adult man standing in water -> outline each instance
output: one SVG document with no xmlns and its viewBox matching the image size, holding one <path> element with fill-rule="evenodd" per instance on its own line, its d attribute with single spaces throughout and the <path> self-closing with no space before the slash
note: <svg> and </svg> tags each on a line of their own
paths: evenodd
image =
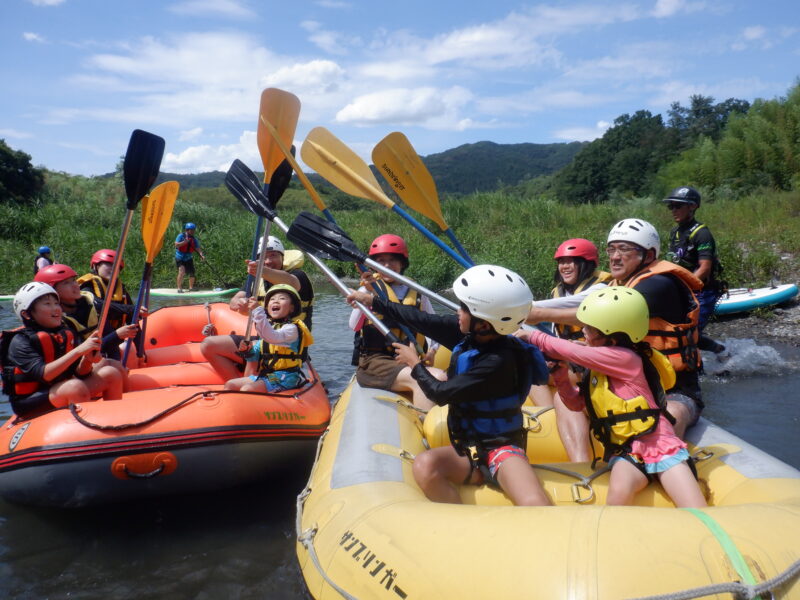
<svg viewBox="0 0 800 600">
<path fill-rule="evenodd" d="M 662 200 L 671 212 L 674 220 L 678 224 L 669 232 L 669 248 L 667 259 L 687 269 L 703 282 L 703 290 L 697 294 L 700 310 L 698 328 L 701 334 L 698 346 L 701 350 L 708 350 L 720 354 L 726 347 L 701 333 L 714 312 L 718 300 L 724 292 L 724 283 L 719 279 L 722 269 L 717 253 L 715 240 L 708 227 L 694 218 L 701 201 L 701 195 L 695 188 L 684 186 L 672 190 L 666 199 Z"/>
</svg>

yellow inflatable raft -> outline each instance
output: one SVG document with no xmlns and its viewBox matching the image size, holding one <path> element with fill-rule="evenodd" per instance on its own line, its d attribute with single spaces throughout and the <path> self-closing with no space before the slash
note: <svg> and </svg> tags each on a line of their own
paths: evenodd
<svg viewBox="0 0 800 600">
<path fill-rule="evenodd" d="M 529 452 L 535 462 L 552 461 L 535 468 L 554 507 L 514 507 L 502 493 L 486 487 L 465 486 L 460 490 L 464 505 L 439 504 L 428 501 L 415 483 L 410 469 L 415 455 L 426 448 L 425 431 L 435 437 L 437 415 L 428 415 L 424 429 L 419 417 L 404 399 L 391 392 L 361 388 L 353 381 L 336 405 L 329 428 L 323 436 L 308 485 L 298 498 L 298 558 L 308 589 L 315 598 L 447 599 L 524 598 L 602 600 L 653 597 L 730 599 L 735 592 L 748 599 L 769 590 L 763 597 L 800 599 L 800 472 L 703 419 L 690 433 L 691 450 L 697 458 L 699 477 L 710 506 L 701 510 L 675 508 L 657 483 L 637 495 L 635 507 L 605 507 L 608 472 L 593 473 L 589 464 L 566 464 L 551 411 L 533 408 L 529 421 Z"/>
</svg>

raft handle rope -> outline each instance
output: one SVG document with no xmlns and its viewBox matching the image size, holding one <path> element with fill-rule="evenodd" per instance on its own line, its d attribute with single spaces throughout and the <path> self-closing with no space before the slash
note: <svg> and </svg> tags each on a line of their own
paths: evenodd
<svg viewBox="0 0 800 600">
<path fill-rule="evenodd" d="M 197 392 L 154 415 L 140 422 L 115 425 L 102 425 L 88 421 L 79 415 L 80 404 L 69 404 L 70 412 L 77 422 L 88 428 L 101 431 L 117 431 L 144 426 L 154 422 L 174 412 L 199 397 L 205 398 L 228 394 L 234 394 L 260 396 L 268 395 L 261 392 L 246 392 L 235 390 L 206 390 Z M 295 390 L 289 390 L 285 393 L 278 392 L 267 394 L 271 396 L 293 398 L 300 401 L 300 396 L 311 390 L 319 379 L 315 369 L 309 363 L 312 379 L 308 381 L 306 386 L 299 391 Z"/>
<path fill-rule="evenodd" d="M 324 440 L 330 430 L 326 429 L 321 436 L 318 442 L 316 453 L 314 460 L 314 466 L 305 487 L 297 497 L 296 506 L 296 533 L 298 542 L 306 549 L 313 564 L 322 578 L 337 592 L 344 598 L 348 600 L 358 600 L 356 597 L 350 594 L 340 587 L 327 575 L 322 566 L 314 547 L 314 538 L 319 530 L 316 523 L 304 531 L 302 529 L 302 519 L 304 504 L 311 492 L 311 483 L 318 464 L 320 455 Z"/>
<path fill-rule="evenodd" d="M 551 406 L 549 407 L 544 407 L 537 411 L 532 410 L 524 407 L 522 409 L 523 414 L 530 420 L 530 424 L 526 424 L 524 427 L 526 431 L 536 433 L 542 430 L 543 427 L 539 419 L 540 416 L 549 411 L 555 408 Z"/>
<path fill-rule="evenodd" d="M 397 396 L 375 395 L 374 398 L 382 401 L 395 404 L 417 412 L 425 416 L 428 412 L 428 411 L 415 406 L 413 403 L 401 396 Z"/>
<path fill-rule="evenodd" d="M 592 480 L 611 470 L 611 466 L 607 465 L 593 472 L 591 475 L 587 476 L 571 471 L 550 465 L 538 464 L 532 464 L 531 467 L 553 472 L 578 479 L 580 480 L 572 485 L 571 490 L 573 501 L 580 504 L 588 503 L 594 499 L 595 493 L 591 485 Z M 581 498 L 580 488 L 590 491 L 590 495 L 586 498 Z"/>
<path fill-rule="evenodd" d="M 759 598 L 763 600 L 774 600 L 773 591 L 782 586 L 800 574 L 800 559 L 791 565 L 784 571 L 771 579 L 757 585 L 748 585 L 737 582 L 729 582 L 694 588 L 668 594 L 634 598 L 629 600 L 692 600 L 709 596 L 727 593 L 732 594 L 736 600 L 755 600 Z"/>
</svg>

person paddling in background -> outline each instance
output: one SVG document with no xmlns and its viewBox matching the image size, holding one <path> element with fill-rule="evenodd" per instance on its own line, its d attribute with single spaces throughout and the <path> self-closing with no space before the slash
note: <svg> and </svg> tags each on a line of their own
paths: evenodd
<svg viewBox="0 0 800 600">
<path fill-rule="evenodd" d="M 41 269 L 54 263 L 51 258 L 51 249 L 47 246 L 40 246 L 38 249 L 38 254 L 34 261 L 34 265 L 33 272 L 34 275 Z"/>
<path fill-rule="evenodd" d="M 361 387 L 366 387 L 411 392 L 414 405 L 424 411 L 435 405 L 424 394 L 417 383 L 411 376 L 411 369 L 395 360 L 395 349 L 387 341 L 383 335 L 358 309 L 354 309 L 349 320 L 350 328 L 355 331 L 354 342 L 353 365 L 357 366 L 356 379 Z M 362 287 L 357 291 L 378 293 L 391 302 L 413 307 L 428 314 L 435 314 L 429 299 L 389 276 L 378 276 L 370 271 L 362 275 Z M 370 244 L 369 257 L 392 271 L 403 274 L 409 265 L 409 252 L 403 237 L 391 234 L 385 234 L 378 237 Z M 423 362 L 430 366 L 439 345 L 418 334 L 414 341 L 419 348 L 426 352 Z M 406 334 L 392 320 L 377 314 L 399 339 L 406 339 Z M 431 372 L 439 379 L 447 378 L 442 370 L 430 367 Z"/>
<path fill-rule="evenodd" d="M 440 381 L 424 366 L 413 345 L 395 344 L 398 362 L 411 368 L 411 374 L 427 397 L 440 406 L 449 405 L 448 423 L 451 445 L 426 450 L 417 455 L 413 464 L 413 475 L 426 497 L 435 502 L 462 503 L 457 485 L 464 484 L 497 483 L 515 505 L 551 505 L 549 500 L 528 461 L 525 451 L 527 433 L 523 426 L 522 408 L 531 385 L 546 382 L 548 373 L 540 352 L 510 335 L 522 324 L 529 311 L 532 295 L 526 283 L 519 275 L 499 266 L 478 265 L 462 273 L 453 283 L 454 293 L 462 303 L 457 315 L 431 315 L 414 307 L 385 301 L 366 292 L 352 292 L 347 301 L 359 301 L 392 319 L 403 323 L 453 350 L 446 381 Z"/>
<path fill-rule="evenodd" d="M 556 284 L 551 293 L 551 299 L 534 302 L 526 322 L 533 324 L 544 322 L 553 322 L 556 335 L 563 339 L 583 341 L 583 333 L 576 315 L 577 308 L 585 297 L 593 291 L 605 288 L 612 278 L 611 274 L 598 269 L 599 258 L 597 247 L 591 241 L 581 238 L 574 238 L 565 241 L 559 245 L 554 254 L 557 265 L 554 278 Z M 590 460 L 590 451 L 586 434 L 588 423 L 584 413 L 568 410 L 557 392 L 552 394 L 550 386 L 537 386 L 531 391 L 537 405 L 554 406 L 559 434 L 571 462 L 585 462 Z M 572 377 L 578 380 L 573 372 Z"/>
<path fill-rule="evenodd" d="M 90 261 L 90 272 L 81 276 L 77 280 L 81 291 L 88 291 L 96 298 L 102 300 L 107 296 L 109 281 L 113 273 L 113 263 L 116 257 L 116 251 L 109 249 L 100 249 L 93 254 Z M 121 260 L 119 273 L 113 294 L 110 299 L 114 303 L 132 306 L 133 302 L 121 279 L 121 273 L 125 266 L 124 260 Z M 108 319 L 115 330 L 128 322 L 128 313 L 119 313 Z"/>
<path fill-rule="evenodd" d="M 199 239 L 195 235 L 196 225 L 190 222 L 185 224 L 184 232 L 177 235 L 175 242 L 175 260 L 178 271 L 177 274 L 177 293 L 183 293 L 182 287 L 184 276 L 188 276 L 189 282 L 189 292 L 193 291 L 195 282 L 195 269 L 193 259 L 193 253 L 197 252 L 201 259 L 205 261 L 205 257 L 201 247 Z"/>
<path fill-rule="evenodd" d="M 3 366 L 3 390 L 9 397 L 12 408 L 17 415 L 24 418 L 91 399 L 100 395 L 107 400 L 121 399 L 123 389 L 122 378 L 119 372 L 111 366 L 98 364 L 100 341 L 96 334 L 84 340 L 67 324 L 62 321 L 62 310 L 58 295 L 53 287 L 43 282 L 32 282 L 22 286 L 15 296 L 13 302 L 14 311 L 23 323 L 23 328 L 4 332 L 0 341 L 0 360 Z"/>
<path fill-rule="evenodd" d="M 708 226 L 695 220 L 695 214 L 701 203 L 701 195 L 695 188 L 684 186 L 672 190 L 667 198 L 662 200 L 670 211 L 677 225 L 669 232 L 669 248 L 667 259 L 687 269 L 703 282 L 703 289 L 697 295 L 700 306 L 698 329 L 701 335 L 698 344 L 699 349 L 720 353 L 725 352 L 725 346 L 702 334 L 703 330 L 713 314 L 719 299 L 723 294 L 726 286 L 720 277 L 723 270 L 718 257 L 716 243 Z"/>
<path fill-rule="evenodd" d="M 99 300 L 90 292 L 82 291 L 78 285 L 76 272 L 67 265 L 54 264 L 38 272 L 35 281 L 46 283 L 56 289 L 65 319 L 84 341 L 96 332 L 104 303 Z M 124 315 L 131 316 L 134 309 L 131 305 L 120 304 L 112 302 L 109 308 L 109 317 L 106 322 L 99 354 L 103 357 L 102 364 L 111 366 L 119 371 L 123 379 L 123 389 L 127 391 L 127 371 L 120 362 L 121 355 L 119 347 L 123 341 L 136 335 L 139 329 L 136 323 L 114 328 L 111 324 L 111 317 L 118 320 Z M 146 315 L 146 309 L 141 312 Z"/>
<path fill-rule="evenodd" d="M 288 264 L 284 265 L 285 250 L 282 242 L 274 236 L 269 236 L 264 254 L 264 263 L 262 275 L 262 281 L 253 295 L 263 301 L 265 286 L 270 287 L 277 284 L 287 284 L 297 290 L 301 299 L 301 312 L 299 317 L 311 332 L 312 323 L 314 291 L 308 276 L 302 269 Z M 209 335 L 201 342 L 201 352 L 211 365 L 223 379 L 228 380 L 241 377 L 246 362 L 237 351 L 244 336 L 236 334 L 229 335 Z M 248 315 L 248 293 L 242 290 L 236 293 L 229 303 L 229 308 L 244 315 Z M 258 261 L 245 260 L 249 274 L 255 275 Z"/>
<path fill-rule="evenodd" d="M 256 331 L 261 339 L 253 341 L 248 348 L 241 349 L 245 354 L 246 365 L 244 376 L 227 381 L 224 389 L 254 392 L 268 392 L 272 393 L 300 387 L 305 383 L 306 379 L 301 370 L 304 357 L 304 350 L 313 343 L 313 337 L 303 321 L 299 317 L 301 310 L 301 301 L 298 292 L 292 286 L 285 284 L 278 284 L 271 287 L 266 293 L 263 307 L 255 296 L 249 300 L 248 307 L 253 313 L 253 321 Z"/>
<path fill-rule="evenodd" d="M 567 406 L 576 412 L 587 408 L 594 436 L 603 443 L 605 451 L 603 458 L 611 467 L 607 505 L 631 505 L 636 494 L 656 477 L 677 507 L 705 507 L 706 502 L 689 464 L 690 459 L 685 443 L 675 433 L 666 405 L 664 390 L 673 386 L 675 375 L 669 360 L 643 340 L 648 333 L 649 317 L 647 302 L 637 290 L 618 286 L 592 292 L 580 304 L 578 312 L 587 346 L 549 336 L 539 331 L 518 331 L 517 336 L 537 346 L 548 356 L 582 365 L 589 370 L 578 388 L 571 381 L 563 363 L 554 373 L 559 393 Z"/>
</svg>

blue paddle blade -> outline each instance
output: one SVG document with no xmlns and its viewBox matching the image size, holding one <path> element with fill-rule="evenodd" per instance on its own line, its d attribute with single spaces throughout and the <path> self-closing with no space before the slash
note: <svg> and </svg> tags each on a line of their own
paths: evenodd
<svg viewBox="0 0 800 600">
<path fill-rule="evenodd" d="M 135 210 L 139 202 L 150 190 L 158 175 L 165 147 L 164 139 L 156 135 L 136 128 L 132 133 L 124 159 L 123 170 L 124 183 L 127 199 L 127 210 Z"/>
<path fill-rule="evenodd" d="M 271 221 L 276 217 L 275 211 L 271 208 L 269 200 L 262 190 L 260 182 L 251 169 L 238 159 L 235 158 L 225 177 L 225 183 L 230 192 L 239 200 L 246 209 L 255 214 Z"/>
</svg>

